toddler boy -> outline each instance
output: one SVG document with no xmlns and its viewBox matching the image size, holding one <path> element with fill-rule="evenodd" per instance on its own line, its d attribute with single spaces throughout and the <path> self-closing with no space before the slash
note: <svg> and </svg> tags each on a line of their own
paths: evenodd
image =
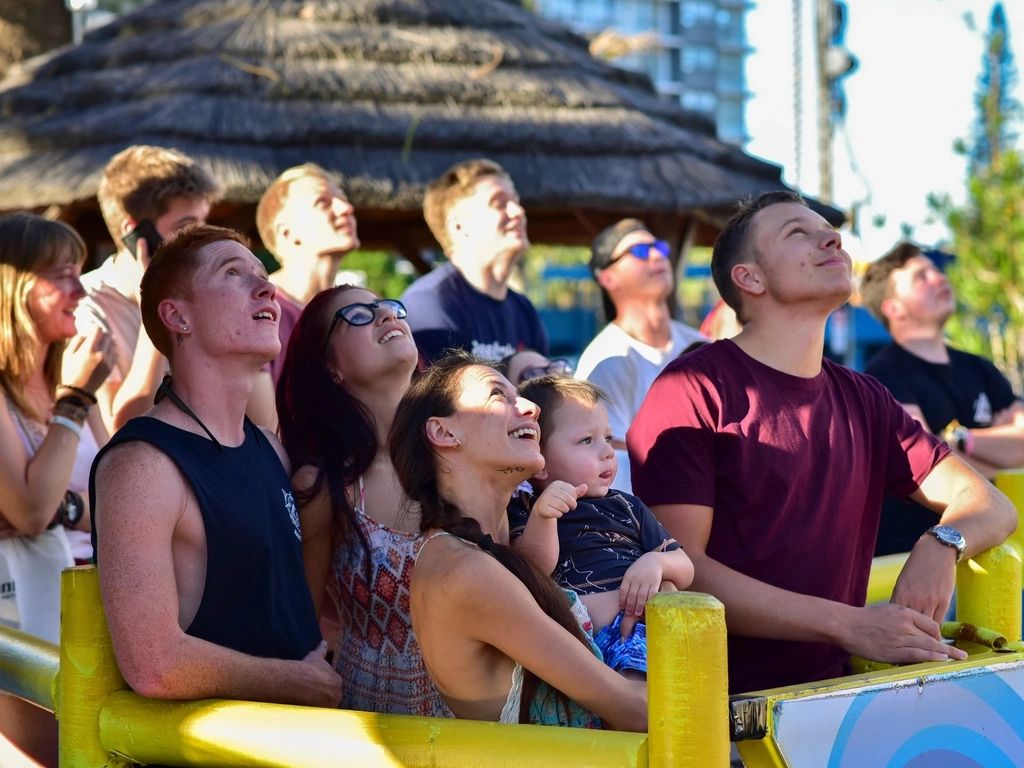
<svg viewBox="0 0 1024 768">
<path fill-rule="evenodd" d="M 539 425 L 545 469 L 530 481 L 539 492 L 521 495 L 508 506 L 512 546 L 548 573 L 552 573 L 558 585 L 577 592 L 591 615 L 596 633 L 595 640 L 609 665 L 618 671 L 646 674 L 646 629 L 641 620 L 647 599 L 660 590 L 685 589 L 693 579 L 693 567 L 689 558 L 639 498 L 610 488 L 618 468 L 604 392 L 591 383 L 562 376 L 547 376 L 524 382 L 519 388 L 520 395 L 540 406 Z"/>
</svg>

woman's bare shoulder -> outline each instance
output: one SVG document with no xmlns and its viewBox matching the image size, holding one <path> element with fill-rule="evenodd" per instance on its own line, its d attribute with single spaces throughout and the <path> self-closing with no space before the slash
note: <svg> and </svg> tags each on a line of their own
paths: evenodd
<svg viewBox="0 0 1024 768">
<path fill-rule="evenodd" d="M 432 587 L 443 589 L 445 593 L 454 596 L 472 593 L 508 579 L 518 583 L 517 579 L 490 555 L 472 543 L 453 535 L 436 533 L 427 537 L 416 563 L 414 578 L 422 583 L 429 582 Z"/>
</svg>

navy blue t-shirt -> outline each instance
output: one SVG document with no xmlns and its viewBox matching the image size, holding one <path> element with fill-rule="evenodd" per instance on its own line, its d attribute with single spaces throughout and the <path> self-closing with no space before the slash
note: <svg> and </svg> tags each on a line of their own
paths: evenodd
<svg viewBox="0 0 1024 768">
<path fill-rule="evenodd" d="M 578 499 L 576 508 L 558 519 L 559 559 L 553 577 L 560 586 L 582 594 L 594 594 L 618 589 L 628 568 L 647 552 L 672 551 L 681 548 L 646 506 L 635 496 L 611 489 L 605 497 Z M 527 497 L 525 493 L 515 496 L 507 508 L 511 539 L 523 533 L 533 503 L 539 494 Z"/>
<path fill-rule="evenodd" d="M 497 361 L 521 349 L 533 349 L 547 356 L 549 350 L 547 334 L 536 310 L 525 296 L 509 289 L 505 299 L 499 301 L 475 289 L 452 264 L 448 263 L 415 281 L 403 295 L 402 300 L 408 310 L 408 319 L 421 359 L 428 363 L 433 362 L 444 349 L 461 348 L 486 360 Z"/>
</svg>

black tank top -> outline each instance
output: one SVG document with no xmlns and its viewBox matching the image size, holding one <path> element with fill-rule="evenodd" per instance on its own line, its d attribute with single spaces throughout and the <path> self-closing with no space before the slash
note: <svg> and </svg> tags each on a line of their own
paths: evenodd
<svg viewBox="0 0 1024 768">
<path fill-rule="evenodd" d="M 147 416 L 131 419 L 95 457 L 89 481 L 90 508 L 95 510 L 95 471 L 102 458 L 112 447 L 135 440 L 149 443 L 172 459 L 191 487 L 202 513 L 207 545 L 207 573 L 201 604 L 186 634 L 253 656 L 290 660 L 300 660 L 322 640 L 310 592 L 304 575 L 299 521 L 290 480 L 274 448 L 256 426 L 245 419 L 245 440 L 241 446 L 220 448 L 209 439 Z M 95 553 L 97 532 L 94 522 L 92 536 Z"/>
</svg>

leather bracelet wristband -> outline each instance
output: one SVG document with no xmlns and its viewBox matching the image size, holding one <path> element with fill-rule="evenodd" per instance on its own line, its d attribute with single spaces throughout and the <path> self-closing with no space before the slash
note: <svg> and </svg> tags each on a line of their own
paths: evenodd
<svg viewBox="0 0 1024 768">
<path fill-rule="evenodd" d="M 65 399 L 60 399 L 54 405 L 52 412 L 54 416 L 62 416 L 70 419 L 81 426 L 84 424 L 88 416 L 88 408 L 80 406 Z"/>
<path fill-rule="evenodd" d="M 95 394 L 89 391 L 74 385 L 62 384 L 57 387 L 58 390 L 68 390 L 86 401 L 91 405 L 94 405 L 98 402 Z"/>
</svg>

